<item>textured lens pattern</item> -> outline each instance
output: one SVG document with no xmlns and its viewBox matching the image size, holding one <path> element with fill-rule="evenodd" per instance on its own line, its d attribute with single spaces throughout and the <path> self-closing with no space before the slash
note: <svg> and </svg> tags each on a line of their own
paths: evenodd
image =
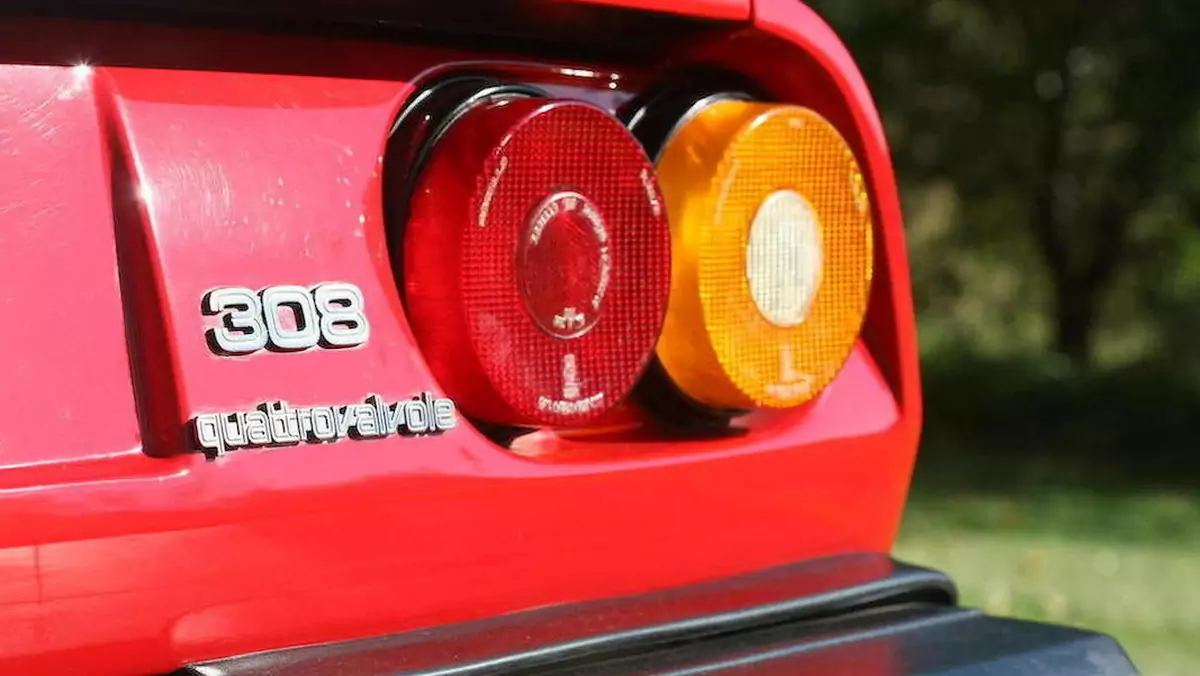
<svg viewBox="0 0 1200 676">
<path fill-rule="evenodd" d="M 409 317 L 422 350 L 440 383 L 468 414 L 492 423 L 561 426 L 577 425 L 610 409 L 629 393 L 650 359 L 665 313 L 670 274 L 670 243 L 665 211 L 652 167 L 643 150 L 622 125 L 601 110 L 577 102 L 519 99 L 484 104 L 465 113 L 440 141 L 416 184 L 405 241 L 404 263 Z"/>
<path fill-rule="evenodd" d="M 710 104 L 672 137 L 659 160 L 659 174 L 671 219 L 674 262 L 670 307 L 657 353 L 667 372 L 683 392 L 705 404 L 726 408 L 791 407 L 807 402 L 832 381 L 844 363 L 862 327 L 872 274 L 872 222 L 864 179 L 850 148 L 834 127 L 817 113 L 802 107 L 726 101 Z M 820 249 L 819 256 L 807 250 L 816 242 Z M 810 208 L 813 223 L 800 205 Z"/>
</svg>

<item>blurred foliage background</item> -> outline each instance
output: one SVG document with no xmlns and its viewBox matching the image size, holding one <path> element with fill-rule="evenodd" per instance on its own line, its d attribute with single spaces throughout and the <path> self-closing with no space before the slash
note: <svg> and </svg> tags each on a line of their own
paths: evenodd
<svg viewBox="0 0 1200 676">
<path fill-rule="evenodd" d="M 1195 0 L 809 0 L 843 37 L 863 71 L 883 115 L 901 184 L 921 337 L 926 410 L 925 435 L 898 555 L 950 571 L 960 583 L 965 602 L 996 612 L 1096 628 L 1117 636 L 1148 676 L 1200 673 L 1200 81 L 1200 3 Z"/>
</svg>

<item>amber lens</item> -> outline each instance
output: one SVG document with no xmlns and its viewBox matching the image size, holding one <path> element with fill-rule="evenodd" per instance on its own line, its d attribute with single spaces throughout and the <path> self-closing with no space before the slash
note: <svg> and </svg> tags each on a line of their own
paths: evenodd
<svg viewBox="0 0 1200 676">
<path fill-rule="evenodd" d="M 852 151 L 833 125 L 812 110 L 796 106 L 719 100 L 703 109 L 673 134 L 661 152 L 657 167 L 672 229 L 672 282 L 668 313 L 656 352 L 666 372 L 683 393 L 708 406 L 737 409 L 794 407 L 811 399 L 832 381 L 844 363 L 861 329 L 872 275 L 872 221 L 864 179 Z"/>
</svg>

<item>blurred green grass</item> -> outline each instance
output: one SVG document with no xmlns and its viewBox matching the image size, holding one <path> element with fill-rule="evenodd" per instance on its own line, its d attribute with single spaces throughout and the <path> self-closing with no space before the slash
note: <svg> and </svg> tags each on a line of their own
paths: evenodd
<svg viewBox="0 0 1200 676">
<path fill-rule="evenodd" d="M 1200 395 L 1187 384 L 1148 368 L 1065 380 L 1051 369 L 1023 364 L 980 363 L 957 359 L 926 360 L 927 427 L 896 556 L 945 571 L 959 584 L 963 603 L 998 614 L 1091 628 L 1116 637 L 1146 676 L 1180 676 L 1200 673 L 1200 443 Z"/>
<path fill-rule="evenodd" d="M 959 585 L 963 603 L 995 614 L 1074 625 L 1101 631 L 1116 637 L 1146 676 L 1190 676 L 1200 670 L 1200 496 L 1179 494 L 1117 496 L 1049 489 L 1045 496 L 997 497 L 916 494 L 910 506 L 896 555 L 903 560 L 934 567 L 949 573 Z M 1098 534 L 1109 515 L 1119 524 L 1107 535 Z M 1160 538 L 1158 532 L 1174 530 L 1174 538 Z"/>
</svg>

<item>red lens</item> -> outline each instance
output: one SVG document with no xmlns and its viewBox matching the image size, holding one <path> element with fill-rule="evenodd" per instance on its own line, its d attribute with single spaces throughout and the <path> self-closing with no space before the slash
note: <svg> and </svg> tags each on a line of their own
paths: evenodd
<svg viewBox="0 0 1200 676">
<path fill-rule="evenodd" d="M 669 290 L 671 242 L 652 165 L 638 143 L 619 122 L 597 108 L 574 102 L 526 98 L 481 103 L 465 112 L 438 141 L 414 186 L 404 238 L 404 274 L 409 317 L 421 348 L 440 383 L 468 415 L 496 424 L 566 426 L 578 424 L 609 410 L 629 393 L 650 358 L 661 328 Z"/>
</svg>

